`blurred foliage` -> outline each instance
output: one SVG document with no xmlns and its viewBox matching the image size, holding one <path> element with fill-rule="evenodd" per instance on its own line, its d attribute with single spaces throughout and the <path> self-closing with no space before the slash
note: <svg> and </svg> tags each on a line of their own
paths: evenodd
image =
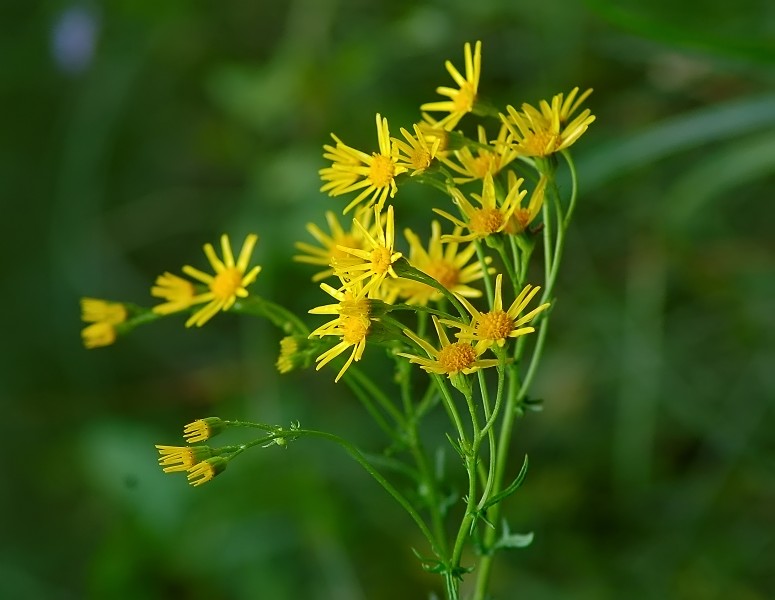
<svg viewBox="0 0 775 600">
<path fill-rule="evenodd" d="M 393 127 L 408 126 L 446 78 L 442 61 L 460 59 L 463 41 L 484 41 L 482 92 L 497 104 L 532 102 L 578 85 L 596 88 L 588 104 L 599 118 L 577 147 L 582 197 L 568 246 L 547 353 L 535 391 L 545 400 L 545 411 L 518 424 L 514 460 L 529 452 L 532 466 L 525 484 L 506 507 L 515 530 L 536 533 L 532 547 L 504 554 L 496 564 L 493 592 L 500 598 L 765 599 L 774 589 L 775 476 L 775 374 L 775 238 L 771 232 L 775 211 L 775 5 L 767 0 L 666 2 L 453 0 L 422 3 L 296 0 L 286 3 L 250 2 L 15 2 L 0 9 L 0 101 L 3 105 L 0 169 L 5 211 L 2 221 L 6 349 L 2 363 L 4 490 L 0 497 L 0 596 L 11 598 L 234 598 L 383 599 L 426 597 L 438 582 L 420 570 L 409 546 L 422 546 L 410 523 L 370 479 L 336 450 L 308 442 L 252 453 L 211 484 L 195 490 L 157 470 L 153 443 L 174 443 L 184 422 L 208 414 L 301 423 L 352 437 L 366 447 L 379 447 L 379 433 L 330 373 L 278 377 L 273 366 L 279 334 L 267 325 L 224 314 L 196 332 L 171 319 L 104 350 L 86 352 L 79 345 L 78 297 L 92 295 L 149 304 L 148 287 L 156 274 L 199 259 L 201 245 L 225 230 L 237 238 L 252 230 L 259 232 L 260 292 L 303 313 L 321 300 L 305 269 L 289 262 L 294 240 L 305 239 L 303 225 L 339 203 L 318 194 L 321 147 L 332 130 L 353 146 L 370 147 L 375 111 L 388 116 Z M 407 186 L 395 200 L 404 209 L 433 193 Z"/>
</svg>

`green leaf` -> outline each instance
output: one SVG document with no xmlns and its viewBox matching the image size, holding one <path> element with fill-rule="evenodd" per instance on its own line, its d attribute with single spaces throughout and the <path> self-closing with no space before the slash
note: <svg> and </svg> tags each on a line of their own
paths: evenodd
<svg viewBox="0 0 775 600">
<path fill-rule="evenodd" d="M 488 508 L 497 504 L 507 497 L 514 493 L 521 485 L 526 475 L 528 466 L 528 456 L 526 455 L 524 459 L 523 464 L 519 473 L 515 480 L 506 488 L 489 499 L 482 507 L 481 512 L 485 511 Z"/>
<path fill-rule="evenodd" d="M 504 518 L 503 523 L 503 531 L 501 536 L 492 547 L 492 551 L 507 548 L 524 548 L 530 545 L 534 539 L 534 535 L 532 532 L 525 534 L 511 533 L 507 523 Z"/>
</svg>

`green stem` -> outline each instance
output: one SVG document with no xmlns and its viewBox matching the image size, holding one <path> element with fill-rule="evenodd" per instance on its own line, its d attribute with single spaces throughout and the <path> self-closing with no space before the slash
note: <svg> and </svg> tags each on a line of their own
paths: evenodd
<svg viewBox="0 0 775 600">
<path fill-rule="evenodd" d="M 488 271 L 488 267 L 484 253 L 479 240 L 475 240 L 474 242 L 478 259 L 482 270 L 482 278 L 483 278 L 489 306 L 493 306 L 494 297 L 493 284 Z"/>
</svg>

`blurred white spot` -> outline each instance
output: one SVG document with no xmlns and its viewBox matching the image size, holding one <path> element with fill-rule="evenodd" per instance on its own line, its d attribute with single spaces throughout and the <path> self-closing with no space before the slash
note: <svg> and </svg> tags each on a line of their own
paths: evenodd
<svg viewBox="0 0 775 600">
<path fill-rule="evenodd" d="M 85 71 L 92 62 L 98 30 L 98 20 L 96 14 L 91 10 L 84 7 L 73 6 L 62 12 L 52 29 L 51 40 L 51 49 L 53 58 L 60 69 L 65 73 L 76 74 Z"/>
</svg>

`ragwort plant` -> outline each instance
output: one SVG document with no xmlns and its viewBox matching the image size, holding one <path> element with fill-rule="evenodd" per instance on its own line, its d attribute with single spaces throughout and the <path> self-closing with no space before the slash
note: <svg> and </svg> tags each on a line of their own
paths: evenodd
<svg viewBox="0 0 775 600">
<path fill-rule="evenodd" d="M 523 483 L 529 463 L 508 464 L 513 426 L 524 412 L 541 406 L 527 396 L 543 351 L 565 239 L 577 199 L 576 173 L 569 149 L 595 119 L 589 109 L 579 110 L 592 90 L 556 94 L 551 100 L 498 110 L 480 101 L 481 43 L 465 44 L 465 74 L 447 61 L 446 68 L 456 85 L 436 88 L 447 99 L 421 105 L 422 118 L 393 138 L 386 117 L 376 114 L 376 152 L 360 151 L 332 134 L 333 144 L 323 146 L 330 165 L 320 170 L 323 193 L 345 201 L 342 218 L 332 211 L 325 212 L 326 226 L 308 224 L 311 240 L 297 243 L 297 261 L 317 267 L 312 279 L 331 298 L 308 312 L 318 321 L 313 325 L 260 295 L 259 266 L 250 266 L 258 235 L 248 234 L 235 261 L 230 237 L 220 236 L 220 255 L 210 243 L 203 246 L 210 273 L 186 264 L 180 276 L 167 271 L 156 279 L 150 294 L 163 302 L 149 308 L 88 298 L 82 300 L 83 342 L 87 348 L 107 346 L 139 325 L 180 313 L 187 315 L 186 327 L 201 327 L 224 310 L 268 319 L 285 333 L 275 366 L 282 375 L 313 364 L 317 370 L 333 364 L 335 381 L 343 381 L 385 434 L 392 461 L 375 461 L 342 436 L 293 424 L 286 426 L 205 416 L 183 427 L 183 446 L 157 445 L 164 473 L 184 472 L 193 487 L 209 483 L 246 450 L 286 445 L 304 437 L 335 442 L 370 474 L 412 519 L 428 543 L 422 551 L 415 550 L 423 568 L 441 575 L 447 599 L 458 599 L 463 578 L 472 578 L 472 598 L 487 598 L 492 564 L 498 550 L 528 546 L 533 535 L 513 534 L 500 515 L 502 505 Z M 465 496 L 450 498 L 420 433 L 424 417 L 439 410 L 449 419 L 446 440 L 438 440 L 437 448 L 450 444 L 468 481 Z M 403 229 L 406 246 L 399 244 L 396 225 L 401 216 L 400 188 L 410 181 L 431 186 L 447 195 L 449 202 L 428 209 L 430 236 L 425 245 L 421 232 Z M 395 374 L 393 390 L 379 385 L 356 366 L 366 352 L 382 355 Z M 214 446 L 210 441 L 228 427 L 256 432 L 254 438 L 236 445 Z M 476 140 L 456 130 L 462 119 L 478 119 Z M 570 189 L 562 195 L 556 177 L 561 168 L 569 173 Z M 397 460 L 407 464 L 389 475 L 380 471 Z M 528 273 L 541 273 L 541 281 L 528 281 Z"/>
</svg>

